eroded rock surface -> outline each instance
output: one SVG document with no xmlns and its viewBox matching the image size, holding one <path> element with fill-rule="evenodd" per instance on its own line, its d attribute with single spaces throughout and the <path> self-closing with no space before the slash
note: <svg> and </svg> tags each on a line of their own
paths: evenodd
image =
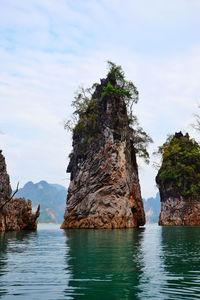
<svg viewBox="0 0 200 300">
<path fill-rule="evenodd" d="M 25 229 L 34 230 L 37 228 L 37 219 L 39 215 L 39 206 L 36 213 L 32 214 L 31 200 L 26 200 L 23 198 L 19 198 L 13 199 L 4 205 L 5 202 L 11 198 L 11 189 L 9 177 L 7 173 L 5 159 L 0 149 L 0 231 L 16 231 Z"/>
<path fill-rule="evenodd" d="M 126 107 L 123 97 L 118 95 L 107 96 L 102 99 L 101 95 L 103 87 L 107 85 L 108 80 L 101 80 L 101 84 L 97 86 L 93 98 L 97 99 L 98 111 L 98 132 L 87 140 L 86 144 L 84 140 L 85 136 L 80 132 L 75 132 L 73 136 L 73 150 L 67 171 L 71 173 L 71 182 L 68 190 L 67 205 L 63 223 L 61 228 L 128 228 L 141 226 L 145 224 L 145 217 L 138 176 L 138 171 L 135 152 L 132 139 L 133 137 L 132 130 L 129 126 Z"/>
<path fill-rule="evenodd" d="M 172 225 L 182 225 L 191 226 L 200 225 L 200 202 L 192 200 L 190 201 L 185 201 L 182 196 L 177 198 L 175 197 L 171 198 L 169 197 L 165 201 L 161 203 L 161 211 L 159 219 L 159 225 L 167 225 L 165 226 Z"/>
</svg>

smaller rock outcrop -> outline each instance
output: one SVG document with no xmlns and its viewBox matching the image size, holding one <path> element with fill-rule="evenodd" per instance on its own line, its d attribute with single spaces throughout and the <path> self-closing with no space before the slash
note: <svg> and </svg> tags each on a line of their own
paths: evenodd
<svg viewBox="0 0 200 300">
<path fill-rule="evenodd" d="M 20 198 L 12 199 L 10 182 L 9 177 L 7 173 L 5 159 L 2 154 L 2 150 L 0 150 L 0 231 L 17 231 L 26 229 L 29 230 L 37 230 L 37 219 L 39 216 L 39 212 L 40 208 L 39 205 L 35 214 L 32 214 L 32 208 L 30 200 L 25 200 L 24 198 Z"/>
<path fill-rule="evenodd" d="M 200 225 L 200 148 L 199 144 L 189 137 L 187 132 L 185 136 L 180 132 L 169 138 L 159 149 L 159 151 L 162 155 L 162 164 L 156 178 L 156 181 L 159 188 L 161 200 L 161 212 L 159 218 L 159 225 Z"/>
</svg>

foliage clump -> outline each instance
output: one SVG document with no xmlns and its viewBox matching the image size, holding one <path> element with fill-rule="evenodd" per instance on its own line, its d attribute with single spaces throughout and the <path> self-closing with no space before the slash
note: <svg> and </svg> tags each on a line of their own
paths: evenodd
<svg viewBox="0 0 200 300">
<path fill-rule="evenodd" d="M 78 134 L 84 137 L 83 144 L 85 145 L 95 137 L 100 131 L 98 119 L 99 115 L 99 100 L 101 101 L 107 96 L 121 96 L 125 100 L 126 106 L 128 116 L 129 124 L 132 129 L 133 137 L 132 135 L 133 144 L 136 153 L 140 157 L 144 158 L 147 163 L 149 162 L 149 154 L 147 150 L 147 146 L 152 140 L 148 134 L 140 127 L 138 122 L 137 117 L 132 114 L 132 110 L 133 104 L 138 102 L 138 96 L 139 94 L 136 87 L 132 82 L 125 79 L 125 75 L 123 70 L 121 66 L 117 66 L 114 62 L 108 61 L 108 73 L 106 79 L 107 84 L 103 89 L 100 99 L 96 99 L 94 98 L 96 86 L 99 84 L 95 83 L 91 88 L 85 89 L 81 86 L 75 95 L 75 97 L 72 106 L 74 109 L 73 116 L 73 120 L 68 120 L 65 125 L 65 129 L 71 130 L 74 134 Z"/>
<path fill-rule="evenodd" d="M 133 104 L 138 102 L 139 98 L 139 94 L 137 89 L 133 83 L 134 82 L 126 80 L 124 71 L 123 71 L 122 67 L 117 65 L 114 63 L 110 61 L 108 61 L 108 72 L 107 76 L 108 82 L 106 87 L 104 87 L 102 94 L 102 99 L 106 96 L 116 95 L 120 95 L 124 98 L 127 108 L 127 110 L 129 117 L 131 123 L 132 117 L 133 119 L 132 110 Z"/>
<path fill-rule="evenodd" d="M 73 132 L 73 134 L 79 134 L 83 139 L 82 145 L 84 149 L 85 148 L 90 140 L 99 133 L 100 130 L 99 125 L 97 120 L 99 115 L 98 108 L 98 99 L 94 99 L 92 96 L 94 92 L 95 88 L 97 84 L 92 84 L 94 85 L 90 88 L 84 89 L 83 87 L 79 87 L 79 88 L 75 95 L 74 99 L 72 103 L 72 107 L 74 108 L 73 116 L 71 120 L 67 120 L 65 124 L 64 128 L 69 130 Z"/>
<path fill-rule="evenodd" d="M 190 138 L 188 134 L 184 136 L 181 132 L 174 135 L 170 135 L 166 141 L 163 145 L 159 147 L 158 151 L 162 156 L 162 164 L 157 176 L 156 180 L 159 186 L 163 186 L 167 184 L 171 184 L 174 188 L 181 196 L 192 199 L 200 197 L 200 146 L 195 140 Z"/>
</svg>

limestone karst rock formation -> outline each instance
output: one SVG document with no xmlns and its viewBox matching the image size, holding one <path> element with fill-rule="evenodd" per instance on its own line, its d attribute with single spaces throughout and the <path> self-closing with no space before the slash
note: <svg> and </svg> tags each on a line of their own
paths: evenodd
<svg viewBox="0 0 200 300">
<path fill-rule="evenodd" d="M 156 181 L 159 188 L 161 201 L 161 212 L 159 218 L 159 225 L 200 225 L 200 148 L 197 142 L 189 138 L 189 134 L 183 135 L 181 131 L 173 136 L 161 147 L 162 159 L 162 164 L 157 176 Z"/>
<path fill-rule="evenodd" d="M 89 123 L 84 128 L 84 130 L 80 130 L 82 124 L 79 122 L 76 129 L 73 133 L 73 151 L 70 156 L 70 161 L 66 172 L 71 172 L 71 181 L 68 191 L 67 204 L 63 223 L 61 228 L 128 228 L 141 226 L 145 224 L 145 217 L 138 176 L 138 170 L 135 149 L 133 145 L 133 131 L 130 127 L 127 112 L 127 107 L 122 93 L 111 93 L 104 96 L 105 87 L 110 87 L 109 78 L 101 79 L 101 84 L 96 85 L 96 88 L 92 96 L 93 102 L 87 109 L 86 113 Z M 93 123 L 93 115 L 95 119 Z"/>
<path fill-rule="evenodd" d="M 0 150 L 0 231 L 16 231 L 25 229 L 29 230 L 33 230 L 37 229 L 37 219 L 39 215 L 39 206 L 36 213 L 32 214 L 31 200 L 26 200 L 22 198 L 11 199 L 11 189 L 9 177 L 7 173 L 5 159 L 2 154 L 2 150 Z M 7 205 L 4 203 L 8 201 Z"/>
</svg>

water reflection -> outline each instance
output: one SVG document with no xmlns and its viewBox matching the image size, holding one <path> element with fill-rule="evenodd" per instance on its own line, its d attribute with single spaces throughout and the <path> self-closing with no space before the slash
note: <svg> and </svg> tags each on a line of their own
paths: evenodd
<svg viewBox="0 0 200 300">
<path fill-rule="evenodd" d="M 152 225 L 142 229 L 116 230 L 59 230 L 59 226 L 47 225 L 40 226 L 38 232 L 12 232 L 0 234 L 0 297 L 5 300 L 16 299 L 22 300 L 33 299 L 60 299 L 96 299 L 116 299 L 134 299 L 138 300 L 151 299 L 188 299 L 200 299 L 200 238 L 200 227 L 161 227 Z"/>
<path fill-rule="evenodd" d="M 66 256 L 66 270 L 69 275 L 68 287 L 65 290 L 65 296 L 69 299 L 153 299 L 188 299 L 200 299 L 200 256 L 199 252 L 200 246 L 200 227 L 162 227 L 151 225 L 145 228 L 147 229 L 93 231 L 91 230 L 67 230 L 66 232 L 68 254 Z"/>
<path fill-rule="evenodd" d="M 12 270 L 16 270 L 17 263 L 16 259 L 16 255 L 21 253 L 23 255 L 26 251 L 29 246 L 30 242 L 30 238 L 33 233 L 32 233 L 28 231 L 23 231 L 19 232 L 1 232 L 0 235 L 0 283 L 1 281 L 0 288 L 0 298 L 6 295 L 9 291 L 9 283 L 11 282 L 15 282 L 16 287 L 17 285 L 17 281 L 16 283 L 17 278 L 13 276 Z M 10 261 L 9 257 L 12 257 L 11 263 Z"/>
<path fill-rule="evenodd" d="M 1 233 L 0 234 L 0 283 L 1 281 L 1 276 L 3 276 L 6 272 L 7 257 L 6 252 L 7 244 L 5 240 L 5 233 L 3 232 Z M 6 286 L 2 286 L 2 283 L 1 282 L 0 288 L 0 298 L 7 293 L 7 291 Z"/>
<path fill-rule="evenodd" d="M 140 279 L 143 275 L 143 263 L 142 242 L 145 230 L 144 228 L 140 229 L 118 230 L 66 230 L 68 254 L 66 257 L 67 272 L 72 275 L 69 280 L 68 286 L 65 290 L 65 295 L 74 299 L 139 299 L 138 294 L 140 291 L 139 285 Z"/>
<path fill-rule="evenodd" d="M 200 247 L 200 227 L 163 227 L 162 230 L 163 259 L 165 272 L 168 275 L 165 286 L 163 290 L 164 293 L 170 295 L 168 299 L 200 299 L 200 255 L 199 251 Z"/>
<path fill-rule="evenodd" d="M 164 271 L 163 262 L 162 242 L 161 237 L 161 227 L 154 225 L 148 225 L 145 232 L 144 237 L 142 241 L 142 258 L 144 267 L 143 268 L 143 275 L 140 279 L 139 285 L 140 291 L 138 295 L 140 299 L 167 299 L 163 297 L 163 287 L 165 284 L 167 276 Z"/>
<path fill-rule="evenodd" d="M 0 296 L 5 300 L 15 299 L 24 300 L 46 299 L 51 300 L 60 299 L 66 299 L 63 291 L 67 283 L 69 275 L 65 274 L 65 256 L 67 252 L 65 241 L 66 237 L 63 231 L 59 229 L 59 225 L 40 225 L 37 232 L 24 231 L 18 232 L 8 232 L 1 235 L 0 262 L 2 262 L 0 269 Z"/>
</svg>

